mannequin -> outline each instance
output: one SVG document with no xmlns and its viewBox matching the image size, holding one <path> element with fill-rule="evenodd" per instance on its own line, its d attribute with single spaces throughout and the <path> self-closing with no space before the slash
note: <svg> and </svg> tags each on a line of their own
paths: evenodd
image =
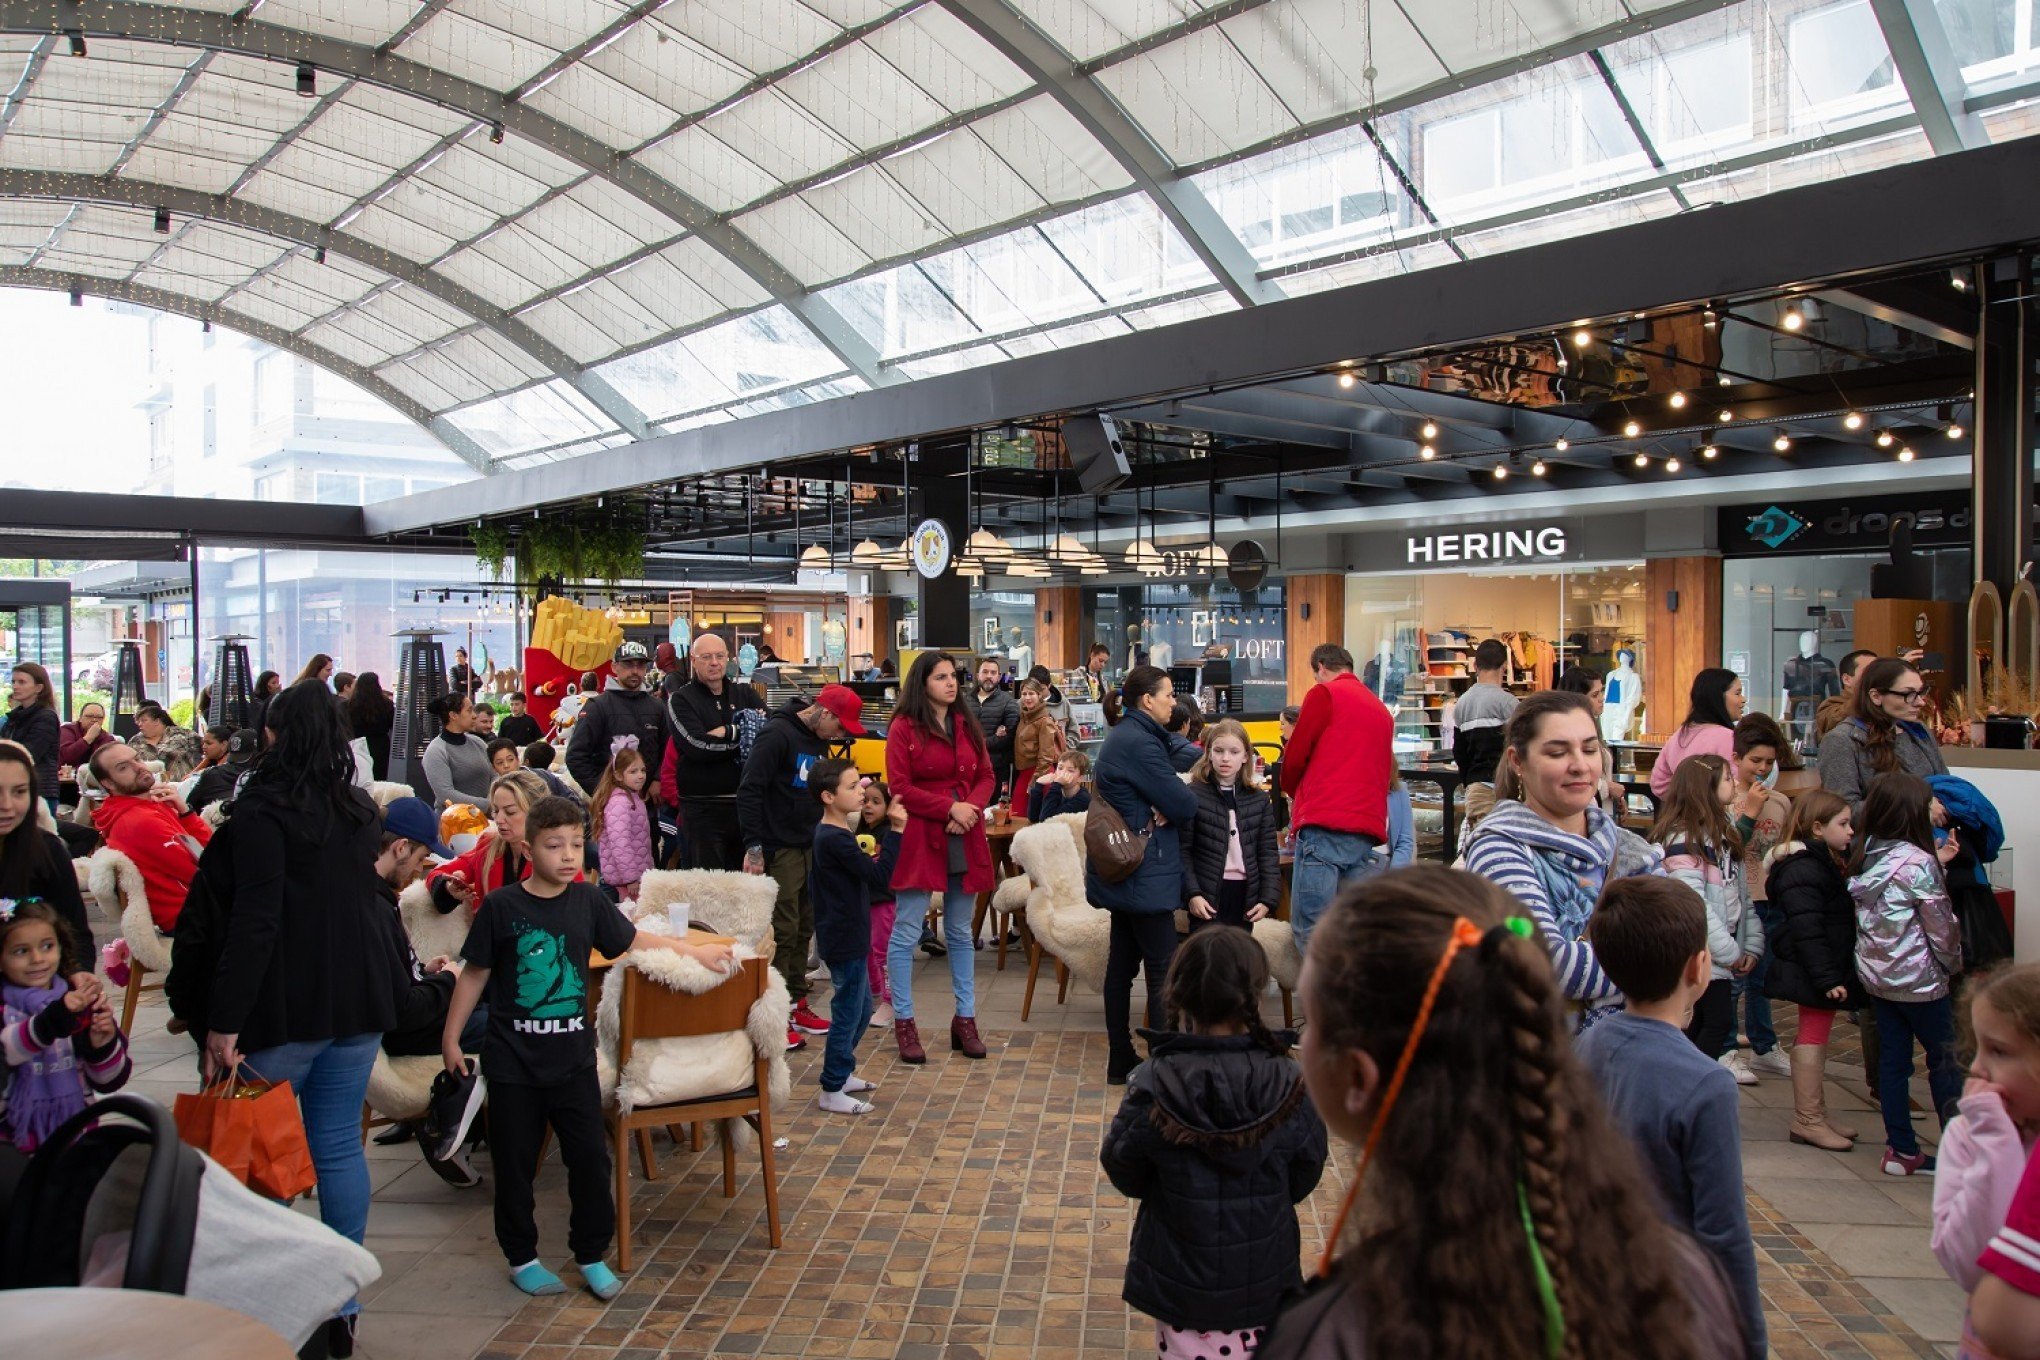
<svg viewBox="0 0 2040 1360">
<path fill-rule="evenodd" d="M 1009 630 L 1008 654 L 1014 675 L 1025 677 L 1033 667 L 1033 650 L 1023 642 L 1023 634 L 1020 628 L 1014 627 Z"/>
<path fill-rule="evenodd" d="M 1156 637 L 1153 623 L 1149 622 L 1142 625 L 1143 637 L 1146 643 L 1147 663 L 1166 672 L 1173 663 L 1173 648 L 1169 643 Z"/>
<path fill-rule="evenodd" d="M 1127 666 L 1129 670 L 1136 666 L 1146 663 L 1147 655 L 1146 649 L 1142 645 L 1142 630 L 1138 624 L 1131 624 L 1125 629 L 1128 643 Z"/>
<path fill-rule="evenodd" d="M 1636 711 L 1641 707 L 1644 696 L 1644 683 L 1640 674 L 1634 667 L 1635 655 L 1631 649 L 1622 649 L 1616 655 L 1617 665 L 1605 679 L 1604 705 L 1601 720 L 1603 739 L 1611 742 L 1627 740 L 1635 719 Z"/>
<path fill-rule="evenodd" d="M 1407 678 L 1407 668 L 1393 660 L 1393 638 L 1385 633 L 1381 638 L 1376 652 L 1366 664 L 1363 683 L 1374 691 L 1384 704 L 1392 708 L 1398 704 L 1405 690 Z"/>
<path fill-rule="evenodd" d="M 1799 633 L 1797 655 L 1785 662 L 1782 673 L 1782 684 L 1787 700 L 1787 713 L 1793 736 L 1800 736 L 1811 726 L 1820 703 L 1827 698 L 1841 693 L 1837 667 L 1819 652 L 1819 636 L 1814 630 Z"/>
</svg>

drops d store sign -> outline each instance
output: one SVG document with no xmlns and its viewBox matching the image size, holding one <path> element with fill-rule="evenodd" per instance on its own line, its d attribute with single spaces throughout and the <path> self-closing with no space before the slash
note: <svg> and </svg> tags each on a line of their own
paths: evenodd
<svg viewBox="0 0 2040 1360">
<path fill-rule="evenodd" d="M 1404 566 L 1428 566 L 1467 564 L 1507 564 L 1562 560 L 1567 556 L 1568 536 L 1564 526 L 1527 524 L 1430 532 L 1415 532 L 1405 535 Z"/>
</svg>

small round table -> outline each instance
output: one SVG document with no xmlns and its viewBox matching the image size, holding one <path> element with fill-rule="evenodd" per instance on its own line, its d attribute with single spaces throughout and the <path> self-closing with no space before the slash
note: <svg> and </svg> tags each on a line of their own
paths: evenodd
<svg viewBox="0 0 2040 1360">
<path fill-rule="evenodd" d="M 262 1323 L 217 1305 L 176 1295 L 137 1290 L 94 1288 L 46 1288 L 0 1292 L 0 1335 L 7 1338 L 9 1353 L 45 1360 L 124 1360 L 127 1356 L 152 1360 L 210 1360 L 227 1355 L 239 1360 L 294 1360 L 294 1351 L 277 1333 Z"/>
</svg>

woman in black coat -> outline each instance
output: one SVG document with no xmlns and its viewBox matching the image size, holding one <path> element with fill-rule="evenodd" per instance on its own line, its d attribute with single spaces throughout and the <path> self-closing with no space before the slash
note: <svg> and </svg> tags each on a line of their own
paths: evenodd
<svg viewBox="0 0 2040 1360">
<path fill-rule="evenodd" d="M 393 703 L 382 688 L 378 673 L 366 672 L 357 677 L 351 694 L 343 701 L 351 736 L 365 740 L 370 753 L 374 779 L 381 781 L 388 779 L 391 739 L 394 717 Z"/>
<path fill-rule="evenodd" d="M 1870 1001 L 1856 974 L 1856 908 L 1849 892 L 1845 858 L 1853 831 L 1851 810 L 1838 794 L 1818 788 L 1799 795 L 1784 839 L 1771 855 L 1766 878 L 1771 908 L 1782 917 L 1782 927 L 1769 942 L 1771 952 L 1763 989 L 1768 997 L 1800 1006 L 1798 1031 L 1790 1055 L 1795 1104 L 1789 1139 L 1833 1151 L 1846 1151 L 1857 1132 L 1827 1117 L 1823 1086 L 1826 1051 L 1836 1010 L 1869 1007 Z"/>
<path fill-rule="evenodd" d="M 1162 726 L 1175 705 L 1169 676 L 1154 667 L 1144 666 L 1132 669 L 1124 682 L 1125 718 L 1107 735 L 1094 767 L 1093 817 L 1100 802 L 1111 805 L 1134 834 L 1146 837 L 1145 851 L 1138 869 L 1117 883 L 1106 882 L 1093 863 L 1086 864 L 1086 900 L 1111 913 L 1110 943 L 1103 989 L 1109 1047 L 1107 1083 L 1121 1086 L 1139 1059 L 1130 1030 L 1130 993 L 1134 975 L 1144 969 L 1148 980 L 1148 1027 L 1158 1022 L 1161 985 L 1176 945 L 1174 914 L 1183 903 L 1179 828 L 1196 816 L 1198 799 L 1177 775 L 1176 747 Z"/>
<path fill-rule="evenodd" d="M 1280 901 L 1281 885 L 1276 813 L 1270 795 L 1253 783 L 1251 749 L 1244 727 L 1230 718 L 1215 724 L 1205 732 L 1204 755 L 1190 772 L 1190 787 L 1198 800 L 1198 813 L 1182 827 L 1184 901 L 1194 931 L 1215 921 L 1251 930 L 1252 923 L 1269 915 Z M 1236 865 L 1232 861 L 1235 844 L 1239 853 Z"/>
<path fill-rule="evenodd" d="M 59 790 L 58 759 L 62 724 L 57 712 L 50 677 L 43 667 L 30 661 L 15 665 L 12 675 L 12 706 L 0 726 L 0 738 L 17 742 L 29 752 L 35 763 L 37 791 L 55 815 Z"/>
<path fill-rule="evenodd" d="M 388 945 L 387 914 L 374 867 L 380 848 L 380 822 L 373 802 L 352 784 L 354 761 L 332 694 L 322 683 L 306 680 L 273 697 L 264 719 L 275 741 L 258 757 L 234 806 L 230 835 L 231 905 L 209 999 L 208 1067 L 215 1072 L 240 1062 L 269 1083 L 288 1081 L 300 1101 L 325 1224 L 358 1244 L 364 1237 L 371 1190 L 360 1138 L 360 1110 L 381 1036 L 394 1028 L 409 973 Z M 335 1325 L 345 1327 L 357 1307 L 350 1300 Z"/>
</svg>

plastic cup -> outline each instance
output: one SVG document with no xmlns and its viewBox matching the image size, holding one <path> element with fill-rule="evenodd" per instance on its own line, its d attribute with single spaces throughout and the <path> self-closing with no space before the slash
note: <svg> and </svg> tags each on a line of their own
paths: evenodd
<svg viewBox="0 0 2040 1360">
<path fill-rule="evenodd" d="M 689 930 L 691 907 L 689 903 L 674 903 L 667 908 L 667 912 L 671 934 L 676 937 L 685 936 Z"/>
</svg>

